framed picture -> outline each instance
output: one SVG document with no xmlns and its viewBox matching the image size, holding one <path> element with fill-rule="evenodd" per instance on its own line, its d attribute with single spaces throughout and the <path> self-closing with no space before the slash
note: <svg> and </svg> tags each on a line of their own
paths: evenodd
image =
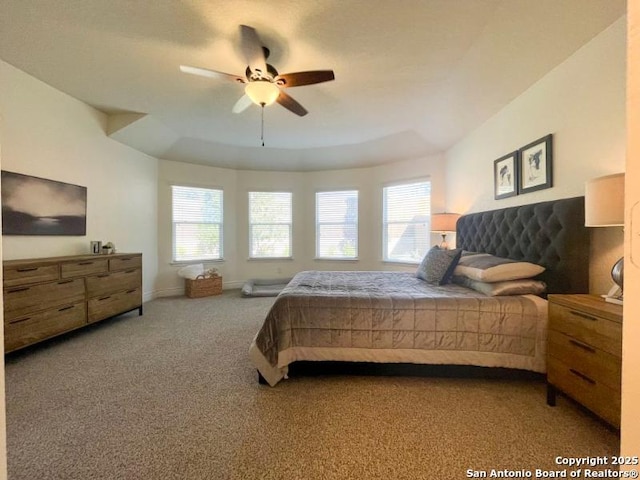
<svg viewBox="0 0 640 480">
<path fill-rule="evenodd" d="M 2 223 L 2 235 L 51 235 L 82 236 L 86 235 L 87 188 L 80 186 L 36 177 L 5 171 L 1 171 Z"/>
<path fill-rule="evenodd" d="M 552 133 L 519 149 L 519 174 L 518 193 L 526 193 L 552 187 Z"/>
<path fill-rule="evenodd" d="M 501 199 L 517 195 L 518 169 L 518 152 L 514 151 L 494 161 L 494 193 L 495 199 Z"/>
</svg>

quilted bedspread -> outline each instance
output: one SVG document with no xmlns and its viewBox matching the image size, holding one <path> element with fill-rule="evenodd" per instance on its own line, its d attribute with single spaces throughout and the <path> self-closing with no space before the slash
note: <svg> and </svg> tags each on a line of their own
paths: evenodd
<svg viewBox="0 0 640 480">
<path fill-rule="evenodd" d="M 545 372 L 546 301 L 534 296 L 489 297 L 459 285 L 433 286 L 415 277 L 412 273 L 372 271 L 362 272 L 335 271 L 331 272 L 308 271 L 297 274 L 277 298 L 250 347 L 250 359 L 270 385 L 274 385 L 287 374 L 287 365 L 297 360 L 326 360 L 444 364 L 460 364 L 517 368 Z"/>
</svg>

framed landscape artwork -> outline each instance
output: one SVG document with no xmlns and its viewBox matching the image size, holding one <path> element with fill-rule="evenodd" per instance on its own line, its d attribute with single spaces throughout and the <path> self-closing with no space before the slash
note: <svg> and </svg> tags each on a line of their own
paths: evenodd
<svg viewBox="0 0 640 480">
<path fill-rule="evenodd" d="M 55 235 L 78 236 L 86 235 L 87 188 L 81 186 L 20 174 L 2 170 L 1 175 L 2 203 L 2 223 L 3 235 Z"/>
<path fill-rule="evenodd" d="M 552 187 L 552 133 L 519 149 L 520 178 L 518 186 L 518 193 L 526 193 L 548 188 Z"/>
<path fill-rule="evenodd" d="M 517 195 L 518 167 L 518 152 L 514 151 L 494 161 L 494 195 L 495 199 L 501 199 Z"/>
</svg>

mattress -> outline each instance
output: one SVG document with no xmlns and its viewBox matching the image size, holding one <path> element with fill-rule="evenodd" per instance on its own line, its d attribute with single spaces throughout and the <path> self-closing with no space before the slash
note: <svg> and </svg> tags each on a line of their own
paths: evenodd
<svg viewBox="0 0 640 480">
<path fill-rule="evenodd" d="M 490 297 L 458 285 L 433 286 L 407 272 L 330 272 L 308 271 L 297 274 L 277 298 L 250 347 L 250 359 L 267 382 L 273 386 L 286 377 L 289 363 L 301 360 L 467 365 L 513 368 L 545 373 L 545 351 L 547 324 L 546 300 L 531 295 L 498 297 Z"/>
</svg>

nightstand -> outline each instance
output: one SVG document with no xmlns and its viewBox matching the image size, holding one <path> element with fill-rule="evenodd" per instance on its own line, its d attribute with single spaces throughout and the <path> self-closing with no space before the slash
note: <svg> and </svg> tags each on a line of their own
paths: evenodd
<svg viewBox="0 0 640 480">
<path fill-rule="evenodd" d="M 601 297 L 594 295 L 577 294 L 573 295 L 548 295 L 549 323 L 547 346 L 547 405 L 555 406 L 557 389 L 561 391 L 581 404 L 615 427 L 620 428 L 621 382 L 622 331 L 622 306 L 605 302 Z"/>
</svg>

